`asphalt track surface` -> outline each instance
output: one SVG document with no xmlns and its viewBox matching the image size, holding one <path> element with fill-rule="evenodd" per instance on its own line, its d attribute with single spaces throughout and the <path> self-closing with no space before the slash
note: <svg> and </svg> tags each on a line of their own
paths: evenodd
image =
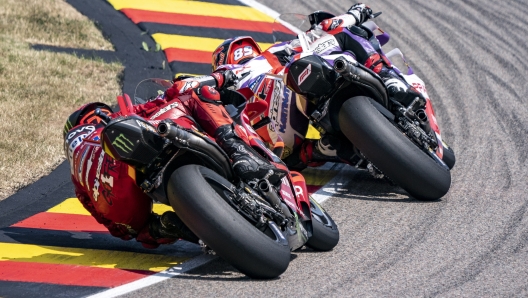
<svg viewBox="0 0 528 298">
<path fill-rule="evenodd" d="M 220 260 L 184 275 L 129 294 L 129 298 L 140 295 L 167 297 L 171 296 L 260 297 L 266 296 L 315 297 L 319 296 L 342 297 L 370 296 L 417 297 L 446 296 L 489 297 L 527 297 L 528 284 L 527 143 L 528 115 L 526 78 L 528 74 L 526 38 L 528 6 L 522 1 L 467 1 L 367 1 L 374 10 L 384 13 L 375 21 L 393 37 L 388 47 L 400 47 L 416 72 L 424 80 L 433 102 L 443 135 L 457 153 L 457 163 L 452 173 L 453 180 L 450 192 L 439 201 L 424 203 L 410 198 L 398 188 L 373 179 L 364 173 L 351 170 L 341 175 L 342 184 L 329 185 L 326 190 L 337 194 L 324 204 L 339 225 L 341 236 L 340 244 L 331 252 L 315 253 L 307 250 L 296 252 L 288 269 L 278 280 L 266 281 L 249 280 L 226 263 Z M 327 1 L 261 0 L 260 2 L 279 12 L 296 12 L 307 13 L 319 9 L 342 11 L 352 4 L 339 1 Z"/>
<path fill-rule="evenodd" d="M 443 135 L 456 152 L 458 162 L 452 172 L 453 179 L 451 191 L 439 201 L 425 203 L 409 198 L 401 189 L 371 178 L 368 174 L 349 168 L 323 190 L 335 196 L 324 204 L 338 224 L 341 232 L 341 242 L 332 252 L 320 253 L 304 250 L 293 253 L 290 267 L 279 279 L 268 281 L 249 280 L 221 259 L 190 272 L 129 294 L 127 296 L 228 296 L 331 296 L 418 296 L 519 297 L 528 296 L 528 223 L 526 194 L 528 187 L 526 180 L 528 112 L 526 105 L 527 50 L 524 37 L 528 33 L 526 17 L 528 7 L 520 1 L 504 1 L 500 2 L 474 1 L 399 1 L 395 4 L 381 1 L 366 2 L 375 10 L 385 12 L 376 22 L 393 37 L 388 47 L 398 47 L 403 51 L 416 73 L 424 80 L 433 102 Z M 343 11 L 349 6 L 337 1 L 326 1 L 324 5 L 315 1 L 267 0 L 262 2 L 277 11 L 306 13 L 316 10 Z M 53 186 L 42 184 L 39 191 Z"/>
</svg>

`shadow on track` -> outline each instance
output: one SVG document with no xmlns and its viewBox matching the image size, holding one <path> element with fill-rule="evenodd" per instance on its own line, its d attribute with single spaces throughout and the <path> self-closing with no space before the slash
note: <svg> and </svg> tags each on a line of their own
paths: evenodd
<svg viewBox="0 0 528 298">
<path fill-rule="evenodd" d="M 375 178 L 367 172 L 349 167 L 342 172 L 340 178 L 334 180 L 329 183 L 322 189 L 318 191 L 318 194 L 330 196 L 337 196 L 346 199 L 381 202 L 408 203 L 434 203 L 441 202 L 442 199 L 427 201 L 422 201 L 415 199 L 408 194 L 401 188 L 385 178 L 379 179 Z"/>
</svg>

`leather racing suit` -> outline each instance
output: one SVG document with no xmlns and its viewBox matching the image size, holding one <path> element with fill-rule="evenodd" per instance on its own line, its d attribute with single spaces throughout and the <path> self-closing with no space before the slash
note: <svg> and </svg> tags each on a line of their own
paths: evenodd
<svg viewBox="0 0 528 298">
<path fill-rule="evenodd" d="M 165 212 L 161 217 L 152 212 L 152 199 L 136 184 L 136 172 L 134 168 L 123 162 L 115 160 L 103 151 L 100 145 L 100 134 L 104 127 L 100 122 L 100 118 L 93 116 L 92 110 L 79 121 L 68 120 L 65 129 L 65 149 L 71 168 L 71 176 L 77 198 L 98 222 L 106 227 L 113 236 L 126 240 L 134 238 L 146 248 L 155 248 L 162 244 L 171 243 L 180 238 L 190 241 L 197 242 L 197 238 L 172 211 Z M 221 103 L 219 92 L 211 86 L 223 86 L 225 77 L 223 73 L 214 73 L 210 76 L 176 81 L 173 86 L 166 91 L 163 97 L 133 107 L 135 113 L 149 121 L 155 126 L 163 119 L 170 119 L 182 126 L 202 129 L 211 136 L 217 136 L 217 140 L 237 166 L 233 166 L 236 174 L 249 176 L 254 175 L 258 176 L 269 171 L 269 162 L 259 159 L 258 155 L 251 155 L 243 133 L 230 117 Z M 118 112 L 110 115 L 114 117 L 119 116 Z M 241 147 L 247 151 L 239 152 Z M 110 108 L 104 108 L 108 113 Z M 80 110 L 86 109 L 84 105 Z"/>
</svg>

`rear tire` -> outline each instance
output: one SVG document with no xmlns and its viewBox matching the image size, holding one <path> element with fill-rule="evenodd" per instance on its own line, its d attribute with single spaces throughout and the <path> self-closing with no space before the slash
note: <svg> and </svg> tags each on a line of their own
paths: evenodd
<svg viewBox="0 0 528 298">
<path fill-rule="evenodd" d="M 342 131 L 353 144 L 362 152 L 365 157 L 394 182 L 403 188 L 413 197 L 420 200 L 435 200 L 440 198 L 448 192 L 451 182 L 451 176 L 449 171 L 434 160 L 414 144 L 376 109 L 368 97 L 358 96 L 347 100 L 343 105 L 339 114 L 339 123 Z"/>
<path fill-rule="evenodd" d="M 222 185 L 231 188 L 232 184 L 224 178 L 208 168 L 196 165 L 187 165 L 177 169 L 171 176 L 167 189 L 168 198 L 176 213 L 189 228 L 194 233 L 206 244 L 212 248 L 217 254 L 243 273 L 252 278 L 265 279 L 277 277 L 287 269 L 290 261 L 290 250 L 288 245 L 284 245 L 266 235 L 251 224 L 239 214 L 225 201 L 229 199 L 227 190 L 221 191 Z"/>
</svg>

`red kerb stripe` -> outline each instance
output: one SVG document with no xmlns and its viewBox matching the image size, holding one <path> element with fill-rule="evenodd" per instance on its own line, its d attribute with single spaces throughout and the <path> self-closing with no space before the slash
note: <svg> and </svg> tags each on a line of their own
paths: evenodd
<svg viewBox="0 0 528 298">
<path fill-rule="evenodd" d="M 35 263 L 8 261 L 0 261 L 0 281 L 7 281 L 26 282 L 47 283 L 65 285 L 101 287 L 114 287 L 140 279 L 155 273 L 150 271 L 116 269 L 71 265 Z"/>
<path fill-rule="evenodd" d="M 46 212 L 42 212 L 30 217 L 15 224 L 11 227 L 31 228 L 53 230 L 80 232 L 109 232 L 103 225 L 98 223 L 92 216 L 87 215 L 69 214 Z"/>
<path fill-rule="evenodd" d="M 134 23 L 147 22 L 198 27 L 206 27 L 228 29 L 242 30 L 267 33 L 272 33 L 273 26 L 272 23 L 256 21 L 250 21 L 230 18 L 206 16 L 160 12 L 130 9 L 122 9 L 121 11 L 131 19 Z M 291 31 L 282 26 L 281 31 L 293 34 Z"/>
<path fill-rule="evenodd" d="M 210 52 L 194 50 L 189 50 L 173 48 L 168 48 L 164 50 L 167 57 L 168 62 L 178 61 L 183 62 L 206 63 L 211 63 L 212 59 L 212 53 Z"/>
</svg>

